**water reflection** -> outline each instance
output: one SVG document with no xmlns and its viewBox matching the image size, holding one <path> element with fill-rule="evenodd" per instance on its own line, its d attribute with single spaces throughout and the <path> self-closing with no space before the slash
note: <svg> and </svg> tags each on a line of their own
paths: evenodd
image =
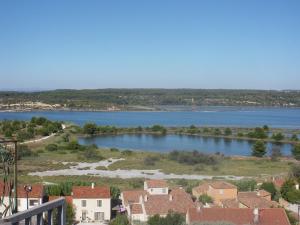
<svg viewBox="0 0 300 225">
<path fill-rule="evenodd" d="M 174 150 L 186 150 L 190 151 L 195 150 L 208 153 L 212 153 L 219 152 L 226 155 L 251 155 L 252 150 L 252 146 L 255 141 L 239 140 L 224 138 L 208 137 L 204 137 L 189 135 L 167 135 L 133 134 L 127 135 L 111 135 L 92 137 L 80 138 L 79 141 L 82 144 L 95 144 L 101 147 L 106 147 L 110 148 L 114 147 L 122 149 L 144 150 L 148 151 L 167 152 Z M 291 144 L 280 144 L 282 145 L 267 143 L 267 149 L 268 155 L 277 157 L 279 155 L 290 155 L 291 151 Z"/>
</svg>

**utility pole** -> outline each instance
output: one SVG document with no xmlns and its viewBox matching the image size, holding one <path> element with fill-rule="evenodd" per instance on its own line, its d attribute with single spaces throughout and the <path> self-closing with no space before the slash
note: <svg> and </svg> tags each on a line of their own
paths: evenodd
<svg viewBox="0 0 300 225">
<path fill-rule="evenodd" d="M 18 168 L 17 166 L 18 156 L 17 141 L 14 141 L 14 209 L 13 213 L 17 213 L 18 211 L 18 201 L 17 203 L 18 196 L 17 189 L 18 185 L 17 178 Z"/>
</svg>

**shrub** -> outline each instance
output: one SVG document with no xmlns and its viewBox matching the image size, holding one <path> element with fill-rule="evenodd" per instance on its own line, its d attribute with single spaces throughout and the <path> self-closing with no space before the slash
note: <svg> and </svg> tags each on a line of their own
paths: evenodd
<svg viewBox="0 0 300 225">
<path fill-rule="evenodd" d="M 260 188 L 267 191 L 267 192 L 271 193 L 271 197 L 273 201 L 277 194 L 277 191 L 274 184 L 271 182 L 266 182 L 262 183 L 262 184 Z"/>
<path fill-rule="evenodd" d="M 295 144 L 292 150 L 292 153 L 295 159 L 300 160 L 300 144 L 296 144 L 296 146 Z"/>
<path fill-rule="evenodd" d="M 83 132 L 86 134 L 90 135 L 94 135 L 97 131 L 97 125 L 94 123 L 86 123 L 83 128 Z"/>
<path fill-rule="evenodd" d="M 240 191 L 254 191 L 257 185 L 257 182 L 254 180 L 240 180 L 238 181 L 234 181 L 230 182 L 237 186 L 238 190 L 238 191 L 242 192 Z"/>
<path fill-rule="evenodd" d="M 266 146 L 264 142 L 262 141 L 256 141 L 253 146 L 252 149 L 252 155 L 256 157 L 263 157 L 266 153 Z"/>
<path fill-rule="evenodd" d="M 48 151 L 57 151 L 58 149 L 58 148 L 57 144 L 49 144 L 44 148 Z"/>
<path fill-rule="evenodd" d="M 272 135 L 272 139 L 274 139 L 276 141 L 282 141 L 284 139 L 284 135 L 283 134 L 279 132 L 280 133 L 275 133 Z"/>
<path fill-rule="evenodd" d="M 203 195 L 200 195 L 198 200 L 200 200 L 198 201 L 204 204 L 209 203 L 213 203 L 213 198 L 206 194 L 202 194 Z"/>
<path fill-rule="evenodd" d="M 230 128 L 226 128 L 224 132 L 224 136 L 225 135 L 227 136 L 232 135 L 232 130 Z"/>
<path fill-rule="evenodd" d="M 157 156 L 149 156 L 145 158 L 144 161 L 144 165 L 149 166 L 154 166 L 157 161 L 159 161 L 159 157 Z"/>
</svg>

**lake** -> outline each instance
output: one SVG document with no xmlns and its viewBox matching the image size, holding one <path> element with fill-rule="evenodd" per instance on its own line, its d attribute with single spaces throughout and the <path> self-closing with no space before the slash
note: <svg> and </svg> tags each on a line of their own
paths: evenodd
<svg viewBox="0 0 300 225">
<path fill-rule="evenodd" d="M 220 138 L 206 137 L 187 135 L 164 135 L 136 134 L 127 134 L 123 135 L 107 135 L 92 137 L 82 137 L 78 139 L 80 144 L 88 145 L 95 144 L 100 147 L 111 148 L 115 147 L 120 149 L 141 150 L 160 152 L 169 152 L 173 150 L 177 150 L 190 151 L 195 150 L 207 153 L 214 153 L 219 152 L 225 155 L 236 155 L 247 156 L 251 155 L 251 151 L 252 143 L 245 140 L 235 140 Z M 269 143 L 268 146 L 268 155 L 271 155 L 273 147 L 274 148 L 278 147 L 283 155 L 291 155 L 291 144 L 283 144 L 280 146 L 276 146 Z"/>
<path fill-rule="evenodd" d="M 266 124 L 271 127 L 284 128 L 300 128 L 300 108 L 258 108 L 248 107 L 244 108 L 230 107 L 206 107 L 197 111 L 179 111 L 157 112 L 71 112 L 67 111 L 57 112 L 52 111 L 48 112 L 0 112 L 0 120 L 7 119 L 29 120 L 34 116 L 44 116 L 51 120 L 68 121 L 80 125 L 82 125 L 87 122 L 94 122 L 100 125 L 113 125 L 121 127 L 152 126 L 150 125 L 158 124 L 166 126 L 189 126 L 193 124 L 201 126 L 228 126 L 249 127 L 262 126 Z"/>
</svg>

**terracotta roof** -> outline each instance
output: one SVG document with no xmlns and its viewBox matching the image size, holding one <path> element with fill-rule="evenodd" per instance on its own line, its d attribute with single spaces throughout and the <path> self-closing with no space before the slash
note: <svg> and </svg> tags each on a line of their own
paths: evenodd
<svg viewBox="0 0 300 225">
<path fill-rule="evenodd" d="M 267 191 L 262 189 L 263 190 L 259 190 L 259 192 L 258 190 L 259 196 L 264 197 L 272 195 L 271 194 L 271 193 Z"/>
<path fill-rule="evenodd" d="M 274 184 L 277 188 L 281 188 L 285 181 L 285 179 L 279 178 L 275 178 L 273 182 Z"/>
<path fill-rule="evenodd" d="M 200 194 L 205 193 L 207 192 L 209 187 L 208 183 L 203 183 L 205 184 L 202 184 L 198 186 L 193 188 L 193 191 L 195 191 Z"/>
<path fill-rule="evenodd" d="M 224 208 L 239 208 L 239 203 L 237 199 L 223 199 L 225 200 L 221 200 L 221 202 Z"/>
<path fill-rule="evenodd" d="M 277 207 L 278 205 L 279 204 L 273 201 L 269 201 L 261 196 L 259 196 L 258 197 L 257 192 L 239 192 L 238 194 L 238 198 L 239 202 L 249 208 L 266 208 Z"/>
<path fill-rule="evenodd" d="M 28 197 L 31 198 L 42 198 L 44 195 L 44 189 L 42 184 L 33 184 L 31 185 L 32 189 L 31 192 L 28 193 Z M 26 198 L 27 196 L 27 194 L 24 188 L 24 185 L 19 185 L 17 189 L 17 192 L 18 198 Z M 9 195 L 9 188 L 6 184 L 5 187 L 5 191 L 4 188 L 4 184 L 2 181 L 0 184 L 0 194 L 2 197 L 3 193 L 4 192 L 5 192 L 4 195 L 7 196 Z"/>
<path fill-rule="evenodd" d="M 73 186 L 72 191 L 72 195 L 73 199 L 88 198 L 110 198 L 110 188 L 108 187 L 102 186 L 104 187 L 96 186 L 93 188 L 90 186 Z"/>
<path fill-rule="evenodd" d="M 144 181 L 146 182 L 148 188 L 164 188 L 168 187 L 168 185 L 166 181 L 164 180 L 157 180 L 151 179 L 153 180 L 148 180 Z"/>
<path fill-rule="evenodd" d="M 173 211 L 179 213 L 184 214 L 186 213 L 188 208 L 195 207 L 195 203 L 192 201 L 191 196 L 182 189 L 175 189 L 171 191 L 169 195 L 148 195 L 147 197 L 147 201 L 144 202 L 146 214 L 149 215 L 156 215 L 154 214 L 164 215 L 168 213 L 169 211 Z"/>
<path fill-rule="evenodd" d="M 49 200 L 49 202 L 55 200 L 59 198 L 64 197 L 67 203 L 72 204 L 73 204 L 73 200 L 72 196 L 49 196 L 48 202 Z"/>
<path fill-rule="evenodd" d="M 131 206 L 130 204 L 131 214 L 143 214 L 142 205 L 140 204 L 132 204 Z"/>
<path fill-rule="evenodd" d="M 215 182 L 210 182 L 209 185 L 215 189 L 236 189 L 238 188 L 234 185 L 230 183 L 222 181 L 213 181 Z"/>
<path fill-rule="evenodd" d="M 199 212 L 196 208 L 191 208 L 188 212 L 189 223 L 200 222 L 217 222 L 224 221 L 233 223 L 236 225 L 254 224 L 254 214 L 253 209 L 249 209 L 245 208 L 241 209 L 237 208 L 201 208 Z M 259 216 L 257 225 L 290 225 L 290 224 L 284 209 L 282 208 L 274 208 L 270 209 L 259 209 Z"/>
<path fill-rule="evenodd" d="M 147 194 L 147 192 L 143 190 L 131 190 L 127 191 L 123 191 L 122 193 L 124 202 L 123 201 L 123 205 L 127 206 L 129 204 L 135 203 L 139 203 L 139 200 L 140 196 L 143 196 Z"/>
</svg>

